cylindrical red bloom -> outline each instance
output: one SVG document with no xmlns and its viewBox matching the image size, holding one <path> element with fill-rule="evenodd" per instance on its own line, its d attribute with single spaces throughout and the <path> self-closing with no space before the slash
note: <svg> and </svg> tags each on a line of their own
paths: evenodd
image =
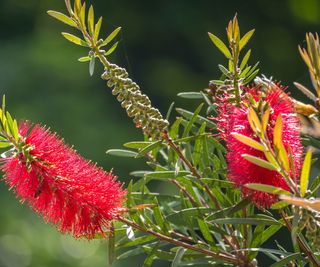
<svg viewBox="0 0 320 267">
<path fill-rule="evenodd" d="M 218 103 L 218 127 L 221 137 L 225 140 L 227 148 L 228 178 L 241 188 L 242 192 L 245 196 L 251 196 L 253 201 L 257 206 L 266 207 L 270 207 L 278 198 L 274 195 L 248 189 L 242 186 L 249 183 L 260 183 L 274 186 L 289 190 L 289 188 L 284 178 L 278 172 L 269 170 L 258 166 L 246 160 L 241 155 L 248 154 L 265 160 L 264 153 L 249 146 L 239 141 L 233 137 L 232 133 L 238 133 L 259 141 L 249 124 L 248 117 L 248 95 L 257 101 L 262 100 L 270 105 L 271 110 L 267 132 L 268 137 L 272 144 L 275 122 L 280 114 L 283 120 L 282 133 L 282 141 L 288 153 L 289 146 L 291 150 L 295 167 L 291 172 L 291 175 L 295 174 L 299 176 L 303 147 L 300 140 L 300 123 L 294 111 L 292 102 L 289 96 L 279 86 L 275 86 L 262 93 L 259 87 L 245 89 L 247 95 L 242 98 L 241 106 L 236 106 L 227 101 L 227 97 Z"/>
<path fill-rule="evenodd" d="M 52 133 L 47 129 L 38 125 L 31 127 L 28 123 L 20 124 L 19 132 L 29 152 L 25 153 L 17 153 L 10 157 L 3 159 L 3 163 L 2 169 L 5 173 L 4 178 L 11 188 L 13 188 L 17 195 L 22 201 L 26 201 L 34 210 L 43 216 L 46 221 L 57 225 L 60 231 L 65 233 L 69 233 L 76 237 L 84 236 L 91 239 L 95 234 L 104 232 L 104 228 L 108 229 L 111 221 L 120 211 L 122 206 L 125 193 L 122 189 L 122 185 L 116 181 L 116 177 L 111 173 L 106 172 L 92 163 L 84 159 L 71 148 L 66 145 L 56 134 Z"/>
</svg>

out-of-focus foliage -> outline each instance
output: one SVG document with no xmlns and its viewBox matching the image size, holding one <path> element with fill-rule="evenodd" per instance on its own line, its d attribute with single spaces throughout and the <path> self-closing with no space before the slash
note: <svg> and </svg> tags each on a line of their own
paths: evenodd
<svg viewBox="0 0 320 267">
<path fill-rule="evenodd" d="M 113 56 L 115 61 L 129 70 L 131 76 L 135 78 L 157 106 L 163 111 L 167 110 L 173 98 L 179 91 L 196 91 L 207 86 L 207 82 L 218 75 L 217 64 L 223 61 L 223 57 L 213 47 L 205 32 L 213 32 L 220 36 L 224 36 L 223 30 L 229 18 L 237 12 L 240 19 L 242 29 L 249 30 L 254 26 L 257 31 L 251 42 L 253 62 L 262 59 L 260 66 L 266 75 L 272 75 L 286 84 L 286 81 L 297 81 L 310 86 L 309 75 L 297 51 L 297 45 L 302 43 L 306 31 L 314 32 L 320 28 L 320 4 L 317 0 L 259 1 L 186 1 L 182 0 L 170 1 L 113 1 L 93 0 L 96 12 L 104 17 L 107 25 L 115 27 L 122 26 L 121 40 L 118 49 Z M 89 78 L 87 66 L 75 62 L 83 53 L 60 37 L 61 25 L 56 23 L 44 12 L 49 9 L 60 10 L 64 7 L 63 1 L 0 0 L 0 94 L 5 93 L 10 106 L 10 110 L 15 117 L 28 119 L 46 124 L 65 137 L 66 141 L 73 144 L 85 157 L 95 160 L 107 170 L 112 168 L 125 182 L 131 170 L 143 167 L 142 161 L 116 158 L 104 154 L 108 148 L 119 147 L 128 140 L 133 140 L 140 137 L 140 132 L 133 129 L 130 121 L 98 76 L 99 66 L 93 78 Z M 42 220 L 16 201 L 11 193 L 3 189 L 0 198 L 2 206 L 0 236 L 0 266 L 20 267 L 27 266 L 41 267 L 60 266 L 106 266 L 106 246 L 103 241 L 86 242 L 74 241 L 65 236 L 61 236 L 53 227 L 43 224 Z M 130 266 L 141 266 L 141 260 L 137 259 L 136 263 L 130 262 Z"/>
</svg>

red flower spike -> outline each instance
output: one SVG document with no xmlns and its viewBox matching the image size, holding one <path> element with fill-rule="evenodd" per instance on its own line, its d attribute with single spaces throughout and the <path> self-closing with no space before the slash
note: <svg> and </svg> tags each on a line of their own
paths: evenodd
<svg viewBox="0 0 320 267">
<path fill-rule="evenodd" d="M 227 102 L 227 96 L 218 100 L 218 112 L 217 125 L 222 139 L 226 141 L 227 150 L 228 174 L 228 178 L 234 182 L 241 189 L 244 196 L 251 196 L 254 203 L 259 207 L 269 207 L 279 198 L 275 195 L 257 191 L 242 187 L 246 184 L 251 183 L 258 183 L 270 185 L 290 190 L 285 180 L 278 172 L 269 170 L 258 166 L 246 160 L 241 155 L 248 154 L 265 160 L 264 153 L 247 145 L 242 143 L 233 137 L 231 133 L 238 133 L 253 139 L 259 141 L 249 124 L 248 117 L 248 102 L 247 100 L 250 96 L 257 101 L 262 100 L 268 103 L 271 108 L 271 112 L 267 129 L 267 135 L 272 144 L 274 127 L 277 118 L 280 114 L 283 120 L 282 137 L 282 141 L 288 153 L 289 146 L 292 152 L 295 169 L 291 171 L 291 175 L 299 174 L 301 166 L 301 160 L 303 151 L 303 147 L 300 140 L 300 126 L 299 121 L 294 111 L 292 102 L 289 96 L 285 93 L 281 87 L 277 86 L 263 93 L 257 88 L 246 88 L 246 96 L 242 97 L 242 102 L 239 107 Z"/>
<path fill-rule="evenodd" d="M 16 194 L 22 201 L 26 201 L 34 210 L 43 216 L 46 221 L 57 225 L 60 231 L 64 233 L 69 233 L 76 237 L 84 236 L 88 238 L 93 238 L 95 234 L 103 234 L 108 228 L 112 219 L 121 212 L 125 194 L 120 183 L 116 181 L 116 177 L 111 173 L 106 172 L 92 163 L 86 160 L 65 144 L 57 135 L 52 133 L 47 129 L 38 125 L 31 127 L 28 123 L 24 123 L 20 127 L 19 131 L 24 140 L 24 143 L 30 148 L 29 155 L 32 159 L 31 162 L 27 162 L 26 156 L 21 153 L 8 158 L 3 159 L 3 163 L 2 169 L 5 173 L 4 178 L 11 188 L 14 188 Z"/>
</svg>

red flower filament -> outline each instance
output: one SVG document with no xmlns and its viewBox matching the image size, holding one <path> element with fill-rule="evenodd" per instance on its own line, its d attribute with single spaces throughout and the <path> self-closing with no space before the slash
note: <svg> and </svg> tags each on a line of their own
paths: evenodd
<svg viewBox="0 0 320 267">
<path fill-rule="evenodd" d="M 92 163 L 86 160 L 65 144 L 57 135 L 50 132 L 46 128 L 36 125 L 31 129 L 30 125 L 26 123 L 21 125 L 19 130 L 20 134 L 23 138 L 25 144 L 29 149 L 28 153 L 32 160 L 28 162 L 28 157 L 22 153 L 4 159 L 4 163 L 2 169 L 5 173 L 4 179 L 9 184 L 10 188 L 14 188 L 16 194 L 22 201 L 26 201 L 34 210 L 43 216 L 46 221 L 57 225 L 60 231 L 64 233 L 69 233 L 76 237 L 84 236 L 91 239 L 96 233 L 103 233 L 110 225 L 111 220 L 120 212 L 122 206 L 125 193 L 122 189 L 122 185 L 116 181 L 116 177 L 111 173 L 106 172 Z"/>
<path fill-rule="evenodd" d="M 254 191 L 243 187 L 247 183 L 257 183 L 275 186 L 289 191 L 289 187 L 283 177 L 276 171 L 272 171 L 254 164 L 244 159 L 241 155 L 248 154 L 266 160 L 264 153 L 249 146 L 239 141 L 233 137 L 232 133 L 238 133 L 253 139 L 259 141 L 251 127 L 248 120 L 248 115 L 247 98 L 243 97 L 242 102 L 239 107 L 229 103 L 225 98 L 219 104 L 218 128 L 220 131 L 220 135 L 226 142 L 227 150 L 228 174 L 228 178 L 234 182 L 241 189 L 244 196 L 251 196 L 254 203 L 258 206 L 265 207 L 269 207 L 277 200 L 277 196 L 258 191 Z M 267 135 L 272 144 L 275 122 L 280 114 L 283 120 L 282 131 L 282 141 L 288 153 L 289 146 L 292 153 L 294 168 L 290 174 L 299 174 L 303 149 L 300 139 L 300 125 L 297 116 L 295 115 L 292 102 L 288 95 L 280 88 L 277 86 L 263 94 L 256 88 L 247 89 L 246 97 L 250 96 L 257 101 L 262 100 L 270 105 L 271 112 L 267 129 Z"/>
</svg>

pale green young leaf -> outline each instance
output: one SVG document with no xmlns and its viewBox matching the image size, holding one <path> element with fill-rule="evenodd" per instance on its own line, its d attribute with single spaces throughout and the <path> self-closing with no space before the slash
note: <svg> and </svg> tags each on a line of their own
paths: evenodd
<svg viewBox="0 0 320 267">
<path fill-rule="evenodd" d="M 239 50 L 241 51 L 243 48 L 248 42 L 254 33 L 255 31 L 255 29 L 253 29 L 251 30 L 244 35 L 241 39 L 239 43 Z"/>
<path fill-rule="evenodd" d="M 262 117 L 262 129 L 264 134 L 266 135 L 267 128 L 269 121 L 270 114 L 270 110 L 271 110 L 269 106 L 265 111 Z"/>
<path fill-rule="evenodd" d="M 242 157 L 252 163 L 258 166 L 265 168 L 269 170 L 276 171 L 277 169 L 274 165 L 269 162 L 257 157 L 250 155 L 246 154 L 242 154 Z"/>
<path fill-rule="evenodd" d="M 273 141 L 276 148 L 276 151 L 279 158 L 285 170 L 288 172 L 290 168 L 289 162 L 289 158 L 286 150 L 283 144 L 282 137 L 282 128 L 283 122 L 282 117 L 283 116 L 279 115 L 276 120 L 276 122 L 274 128 Z"/>
<path fill-rule="evenodd" d="M 62 35 L 69 41 L 80 46 L 88 47 L 88 44 L 83 40 L 76 36 L 69 33 L 62 32 Z"/>
<path fill-rule="evenodd" d="M 11 146 L 13 144 L 6 142 L 0 142 L 0 148 L 6 148 Z"/>
<path fill-rule="evenodd" d="M 231 133 L 232 136 L 236 139 L 242 143 L 247 145 L 251 147 L 261 151 L 265 151 L 266 150 L 264 146 L 260 143 L 256 141 L 251 138 L 241 134 L 235 133 Z"/>
<path fill-rule="evenodd" d="M 80 10 L 79 18 L 81 25 L 83 29 L 86 29 L 86 3 L 85 1 L 82 5 L 81 9 Z"/>
<path fill-rule="evenodd" d="M 260 120 L 258 116 L 254 110 L 253 108 L 249 108 L 248 115 L 248 120 L 250 125 L 252 129 L 255 133 L 261 133 L 262 131 L 262 126 Z"/>
<path fill-rule="evenodd" d="M 115 51 L 117 47 L 119 42 L 116 42 L 116 43 L 112 45 L 112 46 L 105 54 L 105 56 L 109 56 L 111 54 Z"/>
<path fill-rule="evenodd" d="M 93 76 L 95 67 L 95 57 L 93 57 L 95 56 L 91 57 L 89 65 L 89 72 L 90 76 Z"/>
<path fill-rule="evenodd" d="M 70 26 L 77 28 L 77 26 L 76 22 L 66 15 L 62 13 L 55 11 L 50 10 L 46 12 L 48 13 L 48 14 L 54 18 Z"/>
<path fill-rule="evenodd" d="M 229 59 L 232 57 L 230 52 L 226 45 L 221 41 L 218 37 L 211 33 L 208 33 L 211 40 L 218 49 Z"/>
<path fill-rule="evenodd" d="M 101 17 L 100 17 L 95 26 L 94 33 L 94 40 L 96 43 L 99 37 L 102 23 L 103 18 Z"/>
<path fill-rule="evenodd" d="M 101 45 L 101 47 L 102 47 L 108 44 L 117 36 L 121 29 L 121 27 L 116 28 L 110 35 L 109 33 L 109 35 L 103 42 Z"/>
<path fill-rule="evenodd" d="M 305 158 L 304 159 L 303 166 L 301 171 L 300 182 L 300 193 L 303 198 L 308 188 L 310 174 L 312 155 L 312 151 L 313 150 L 309 149 L 306 154 Z"/>
<path fill-rule="evenodd" d="M 81 0 L 75 0 L 74 3 L 74 10 L 75 14 L 79 17 L 81 8 L 82 5 Z"/>
<path fill-rule="evenodd" d="M 244 186 L 250 189 L 251 189 L 268 193 L 279 195 L 290 195 L 292 194 L 288 191 L 284 189 L 269 185 L 256 183 L 249 183 Z"/>
<path fill-rule="evenodd" d="M 182 98 L 191 99 L 202 99 L 203 97 L 201 93 L 199 92 L 182 92 L 180 93 L 179 93 L 176 95 Z"/>
<path fill-rule="evenodd" d="M 243 58 L 240 65 L 240 69 L 243 70 L 247 63 L 250 57 L 251 53 L 251 49 L 249 50 L 248 51 Z"/>
<path fill-rule="evenodd" d="M 115 156 L 124 157 L 131 157 L 133 158 L 137 156 L 139 154 L 133 151 L 120 149 L 111 149 L 107 151 L 106 150 L 106 154 Z"/>
<path fill-rule="evenodd" d="M 91 5 L 88 12 L 88 26 L 89 32 L 91 35 L 92 37 L 94 34 L 94 9 L 92 5 Z"/>
<path fill-rule="evenodd" d="M 82 57 L 77 60 L 80 62 L 89 62 L 91 59 L 91 57 L 87 56 L 83 57 Z"/>
</svg>

